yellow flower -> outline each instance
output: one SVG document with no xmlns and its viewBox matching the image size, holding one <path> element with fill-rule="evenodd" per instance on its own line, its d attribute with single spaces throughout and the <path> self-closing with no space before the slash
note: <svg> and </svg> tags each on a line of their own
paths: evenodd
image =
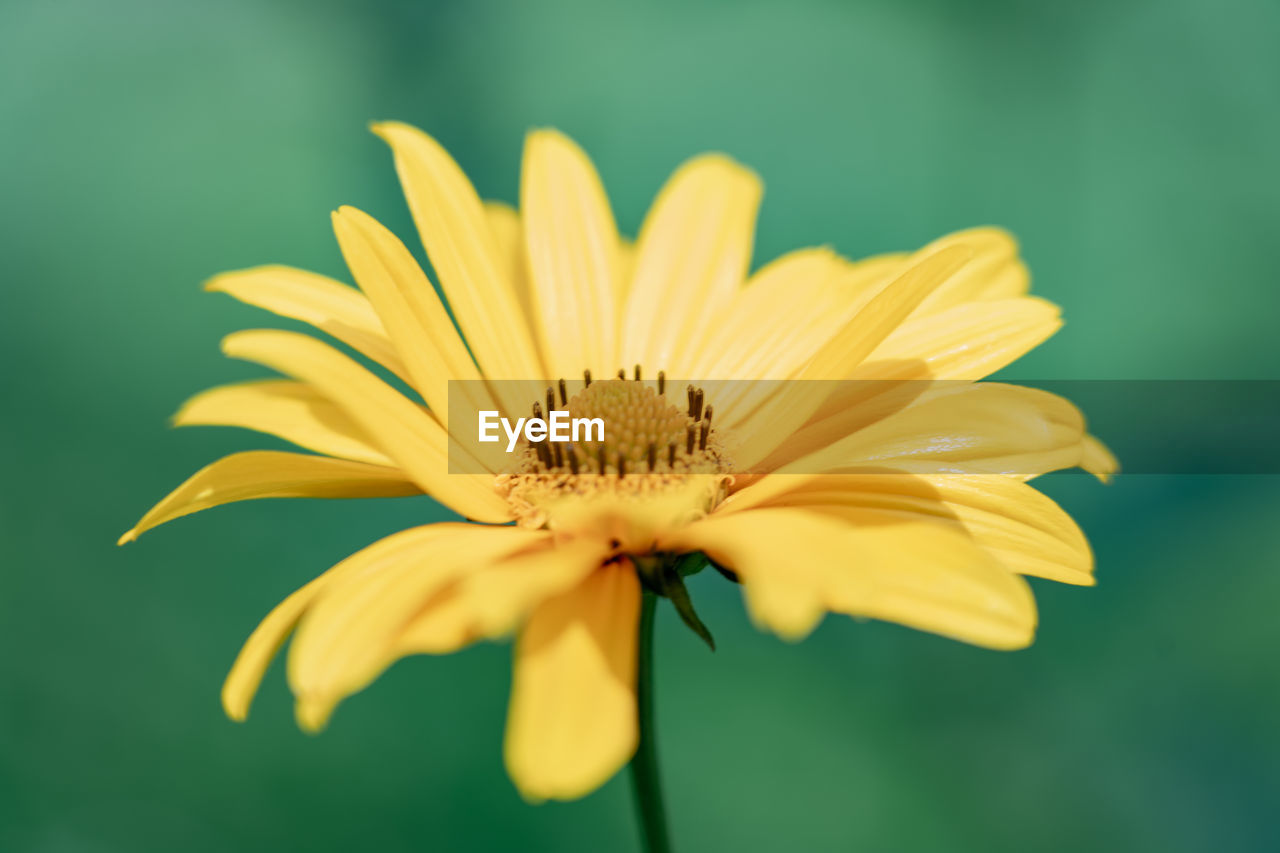
<svg viewBox="0 0 1280 853">
<path fill-rule="evenodd" d="M 279 436 L 315 454 L 266 451 L 231 454 L 198 472 L 146 514 L 120 542 L 173 518 L 232 501 L 270 497 L 377 497 L 426 493 L 472 522 L 434 524 L 399 532 L 349 557 L 284 600 L 250 636 L 225 682 L 222 701 L 231 718 L 243 720 L 269 661 L 291 632 L 288 673 L 302 727 L 322 728 L 339 700 L 365 687 L 402 655 L 450 652 L 480 639 L 518 633 L 505 758 L 512 780 L 530 799 L 578 797 L 607 780 L 635 752 L 637 627 L 645 572 L 677 555 L 702 553 L 740 584 L 754 622 L 788 638 L 802 637 L 829 611 L 888 620 L 993 648 L 1020 648 L 1032 640 L 1037 615 L 1024 575 L 1092 584 L 1092 554 L 1075 523 L 1025 479 L 1075 465 L 1106 476 L 1115 464 L 1068 401 L 1033 389 L 977 382 L 944 383 L 901 400 L 899 379 L 978 380 L 1051 336 L 1060 324 L 1058 308 L 1028 294 L 1028 276 L 1010 236 L 992 227 L 955 233 L 916 252 L 849 261 L 824 248 L 794 251 L 748 274 L 761 183 L 753 173 L 722 155 L 699 156 L 676 171 L 654 202 L 634 245 L 619 236 L 603 187 L 586 154 L 556 131 L 530 133 L 525 147 L 519 211 L 482 199 L 439 143 L 412 127 L 390 122 L 373 128 L 390 146 L 414 220 L 465 344 L 427 277 L 398 238 L 358 209 L 342 208 L 332 216 L 338 242 L 360 290 L 293 267 L 262 267 L 216 276 L 207 288 L 312 325 L 404 382 L 419 401 L 327 342 L 295 332 L 259 330 L 231 334 L 222 349 L 290 377 L 215 388 L 191 399 L 176 416 L 177 425 L 233 425 Z M 480 457 L 473 473 L 449 473 L 449 380 L 472 392 L 454 405 L 528 413 L 529 401 L 510 380 L 613 375 L 627 364 L 647 380 L 582 381 L 573 405 L 650 412 L 664 424 L 648 446 L 606 445 L 602 459 L 527 454 L 514 474 Z M 652 383 L 663 376 L 745 380 L 671 408 Z"/>
</svg>

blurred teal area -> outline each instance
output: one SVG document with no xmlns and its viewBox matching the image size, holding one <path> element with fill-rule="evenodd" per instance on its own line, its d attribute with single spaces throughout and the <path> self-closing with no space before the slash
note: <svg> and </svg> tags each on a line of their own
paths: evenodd
<svg viewBox="0 0 1280 853">
<path fill-rule="evenodd" d="M 279 261 L 345 277 L 326 217 L 336 205 L 357 204 L 408 238 L 412 233 L 384 145 L 365 131 L 370 119 L 401 118 L 437 134 L 490 197 L 514 200 L 523 131 L 551 124 L 578 138 L 598 161 L 623 227 L 632 233 L 665 174 L 689 154 L 721 148 L 760 171 L 767 184 L 756 262 L 802 244 L 827 243 L 853 255 L 914 247 L 952 228 L 999 222 L 1021 237 L 1040 293 L 1065 306 L 1067 328 L 1016 368 L 1017 378 L 1279 378 L 1280 74 L 1280 5 L 1262 0 L 1143 2 L 653 2 L 306 3 L 11 0 L 0 6 L 0 359 L 0 484 L 0 849 L 18 851 L 633 850 L 626 779 L 574 804 L 528 807 L 500 767 L 510 651 L 502 645 L 404 662 L 342 708 L 324 736 L 298 734 L 278 664 L 244 726 L 222 717 L 217 691 L 241 641 L 273 603 L 338 559 L 396 528 L 443 517 L 430 501 L 260 502 L 199 514 L 116 550 L 113 540 L 165 491 L 220 453 L 272 444 L 227 430 L 168 431 L 165 419 L 195 390 L 262 372 L 218 355 L 220 335 L 275 319 L 198 288 L 222 269 Z M 808 642 L 791 647 L 750 628 L 734 589 L 705 573 L 691 586 L 721 648 L 712 656 L 666 612 L 659 623 L 659 719 L 675 832 L 684 850 L 1067 851 L 1276 850 L 1280 779 L 1279 485 L 1274 477 L 1122 477 L 1110 487 L 1065 474 L 1044 483 L 1084 525 L 1099 553 L 1096 590 L 1039 583 L 1041 638 L 1028 652 L 994 654 L 891 626 L 830 619 Z"/>
</svg>

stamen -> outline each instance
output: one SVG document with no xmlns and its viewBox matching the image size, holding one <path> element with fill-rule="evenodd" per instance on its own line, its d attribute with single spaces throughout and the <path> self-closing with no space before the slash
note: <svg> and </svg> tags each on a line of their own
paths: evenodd
<svg viewBox="0 0 1280 853">
<path fill-rule="evenodd" d="M 555 410 L 555 396 L 552 388 L 548 387 L 546 391 L 546 404 L 547 412 L 549 413 Z"/>
<path fill-rule="evenodd" d="M 688 385 L 686 389 L 687 391 L 688 403 L 687 414 L 691 417 L 693 416 L 695 391 L 693 385 Z"/>
<path fill-rule="evenodd" d="M 686 432 L 686 453 L 690 454 L 693 452 L 695 436 L 695 427 L 692 425 L 688 425 Z"/>
<path fill-rule="evenodd" d="M 620 451 L 617 456 L 618 476 L 621 477 L 625 476 L 626 472 L 625 465 L 625 455 Z"/>
<path fill-rule="evenodd" d="M 701 427 L 699 443 L 699 449 L 704 450 L 706 449 L 710 428 L 709 422 L 703 421 Z"/>
<path fill-rule="evenodd" d="M 589 369 L 584 371 L 584 387 L 590 387 L 592 380 L 591 375 L 591 371 Z"/>
<path fill-rule="evenodd" d="M 664 395 L 665 391 L 665 372 L 660 370 L 657 375 L 657 386 L 659 395 Z"/>
<path fill-rule="evenodd" d="M 541 419 L 543 416 L 541 404 L 535 401 L 532 408 L 534 418 Z"/>
<path fill-rule="evenodd" d="M 673 442 L 668 444 L 668 463 L 671 468 L 674 468 L 676 459 L 677 449 L 677 445 Z"/>
<path fill-rule="evenodd" d="M 699 387 L 695 392 L 693 403 L 693 408 L 691 415 L 695 421 L 701 419 L 704 400 L 704 391 Z"/>
<path fill-rule="evenodd" d="M 606 472 L 607 466 L 606 448 L 602 442 L 598 454 L 599 473 L 603 476 Z"/>
<path fill-rule="evenodd" d="M 564 467 L 564 460 L 562 448 L 560 443 L 554 443 L 552 446 L 555 462 L 555 467 L 560 468 Z M 705 431 L 704 429 L 703 439 L 703 443 L 705 447 Z"/>
<path fill-rule="evenodd" d="M 647 449 L 647 455 L 648 469 L 651 473 L 656 469 L 656 443 L 650 442 Z"/>
<path fill-rule="evenodd" d="M 634 377 L 635 381 L 641 381 L 641 366 L 637 363 L 634 368 Z"/>
<path fill-rule="evenodd" d="M 708 405 L 705 410 L 704 417 L 705 422 L 710 425 L 712 419 L 713 407 L 710 405 Z"/>
<path fill-rule="evenodd" d="M 625 381 L 626 377 L 626 373 L 624 368 L 620 368 L 617 373 L 617 378 Z"/>
<path fill-rule="evenodd" d="M 571 473 L 575 476 L 579 474 L 579 464 L 576 450 L 574 445 L 570 444 L 566 452 Z"/>
<path fill-rule="evenodd" d="M 566 381 L 561 377 L 558 382 L 561 406 L 567 406 L 568 401 Z"/>
</svg>

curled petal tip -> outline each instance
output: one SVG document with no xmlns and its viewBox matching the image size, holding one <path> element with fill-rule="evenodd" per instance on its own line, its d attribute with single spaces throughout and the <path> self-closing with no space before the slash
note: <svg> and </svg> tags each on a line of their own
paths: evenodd
<svg viewBox="0 0 1280 853">
<path fill-rule="evenodd" d="M 223 709 L 226 716 L 232 721 L 238 723 L 242 723 L 246 721 L 248 714 L 248 706 L 242 703 L 235 703 L 224 695 L 222 702 Z"/>
<path fill-rule="evenodd" d="M 334 703 L 315 699 L 299 698 L 295 704 L 295 718 L 300 728 L 310 734 L 318 734 L 326 728 L 334 707 Z"/>
<path fill-rule="evenodd" d="M 563 135 L 552 127 L 530 127 L 526 132 L 526 139 L 545 138 L 562 137 Z"/>
<path fill-rule="evenodd" d="M 556 128 L 548 127 L 533 127 L 526 132 L 525 139 L 526 147 L 558 146 L 563 148 L 580 149 L 576 142 L 566 134 Z"/>
<path fill-rule="evenodd" d="M 221 352 L 228 357 L 237 358 L 240 350 L 239 346 L 249 332 L 245 330 L 233 332 L 223 337 L 219 344 Z"/>
<path fill-rule="evenodd" d="M 1093 475 L 1104 484 L 1109 484 L 1113 476 L 1120 471 L 1120 464 L 1118 459 L 1103 442 L 1092 435 L 1086 435 L 1083 441 L 1081 467 Z"/>
<path fill-rule="evenodd" d="M 254 690 L 245 691 L 237 682 L 235 667 L 232 672 L 224 682 L 220 694 L 220 702 L 225 715 L 234 722 L 241 723 L 247 719 L 250 705 L 254 696 Z"/>
<path fill-rule="evenodd" d="M 394 136 L 405 131 L 414 130 L 410 126 L 398 121 L 376 121 L 370 123 L 369 127 L 370 131 L 385 141 L 390 144 Z"/>
</svg>

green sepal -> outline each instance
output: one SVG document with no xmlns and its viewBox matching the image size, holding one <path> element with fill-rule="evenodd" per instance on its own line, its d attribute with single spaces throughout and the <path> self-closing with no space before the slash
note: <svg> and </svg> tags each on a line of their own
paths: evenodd
<svg viewBox="0 0 1280 853">
<path fill-rule="evenodd" d="M 697 615 L 684 583 L 681 567 L 686 560 L 682 558 L 676 565 L 664 562 L 659 575 L 662 594 L 669 599 L 685 625 L 689 628 L 707 644 L 711 650 L 715 651 L 715 642 L 709 630 Z M 699 554 L 687 556 L 702 557 L 701 564 L 692 570 L 690 574 L 700 570 L 707 564 L 704 556 Z"/>
<path fill-rule="evenodd" d="M 709 558 L 701 551 L 683 554 L 675 559 L 675 568 L 680 577 L 688 577 L 696 574 L 711 565 Z"/>
<path fill-rule="evenodd" d="M 715 643 L 710 631 L 698 616 L 694 608 L 683 579 L 705 569 L 708 565 L 718 568 L 702 552 L 693 552 L 681 555 L 665 554 L 631 555 L 643 588 L 648 592 L 669 599 L 685 625 L 706 643 L 714 652 Z"/>
</svg>

